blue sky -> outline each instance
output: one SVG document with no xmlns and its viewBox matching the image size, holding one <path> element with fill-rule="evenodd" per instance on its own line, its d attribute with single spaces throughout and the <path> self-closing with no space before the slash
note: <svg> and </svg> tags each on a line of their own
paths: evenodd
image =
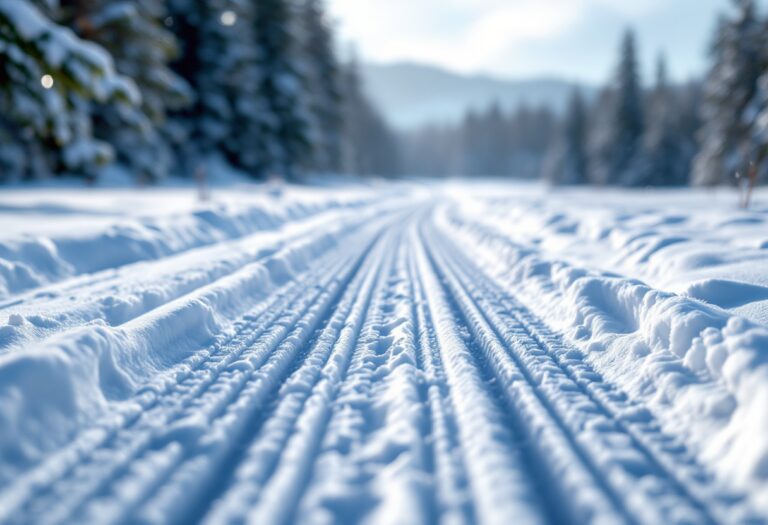
<svg viewBox="0 0 768 525">
<path fill-rule="evenodd" d="M 602 82 L 610 75 L 615 65 L 619 38 L 626 27 L 633 26 L 638 34 L 640 53 L 646 76 L 652 71 L 657 56 L 662 52 L 666 54 L 671 74 L 675 79 L 682 80 L 701 73 L 705 67 L 707 50 L 717 15 L 729 9 L 732 0 L 345 0 L 328 0 L 330 11 L 338 26 L 343 43 L 353 43 L 362 59 L 377 62 L 412 61 L 433 64 L 463 73 L 486 73 L 508 77 L 555 76 L 592 83 Z"/>
</svg>

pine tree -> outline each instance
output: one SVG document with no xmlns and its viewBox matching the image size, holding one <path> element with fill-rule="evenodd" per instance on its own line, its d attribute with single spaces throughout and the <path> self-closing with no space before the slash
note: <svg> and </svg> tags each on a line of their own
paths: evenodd
<svg viewBox="0 0 768 525">
<path fill-rule="evenodd" d="M 735 18 L 721 18 L 711 52 L 713 63 L 704 87 L 703 128 L 701 134 L 701 150 L 695 161 L 692 182 L 698 185 L 712 185 L 725 182 L 737 171 L 744 170 L 749 161 L 755 118 L 755 113 L 752 104 L 758 94 L 759 79 L 765 68 L 765 50 L 768 43 L 765 27 L 759 19 L 753 0 L 734 0 Z"/>
<path fill-rule="evenodd" d="M 632 171 L 636 156 L 639 150 L 644 130 L 643 95 L 642 88 L 640 84 L 636 54 L 634 34 L 629 30 L 625 36 L 622 48 L 622 56 L 618 84 L 615 117 L 616 141 L 613 145 L 616 149 L 612 169 L 617 176 L 616 181 L 621 184 L 633 184 L 636 176 Z"/>
<path fill-rule="evenodd" d="M 754 168 L 760 182 L 765 183 L 768 176 L 768 67 L 765 72 L 761 77 L 759 84 L 760 87 L 753 101 L 755 115 L 750 138 L 750 149 L 749 156 L 750 162 L 754 162 Z"/>
<path fill-rule="evenodd" d="M 690 168 L 691 160 L 690 149 L 681 127 L 681 114 L 676 95 L 672 87 L 668 84 L 665 61 L 661 56 L 658 63 L 656 85 L 650 98 L 650 105 L 648 113 L 648 124 L 643 141 L 642 165 L 637 184 L 657 186 L 680 185 L 686 182 Z"/>
<path fill-rule="evenodd" d="M 753 170 L 751 175 L 757 179 L 753 182 L 765 183 L 768 178 L 768 42 L 764 42 L 760 59 L 760 67 L 761 75 L 758 81 L 758 87 L 746 114 L 747 122 L 751 130 L 747 155 L 747 161 L 753 164 L 748 169 L 747 175 L 750 176 L 749 169 Z M 763 34 L 768 30 L 768 19 L 762 20 Z"/>
<path fill-rule="evenodd" d="M 510 156 L 511 149 L 509 139 L 509 124 L 499 102 L 494 100 L 485 112 L 480 115 L 482 132 L 479 136 L 479 151 L 475 151 L 475 156 L 480 162 L 480 171 L 476 174 L 490 176 L 499 176 L 508 175 L 511 167 Z"/>
<path fill-rule="evenodd" d="M 462 122 L 461 127 L 462 171 L 464 175 L 473 176 L 481 174 L 484 171 L 482 153 L 483 136 L 484 128 L 481 115 L 471 107 L 465 114 Z"/>
<path fill-rule="evenodd" d="M 615 85 L 603 99 L 605 104 L 598 107 L 598 111 L 605 111 L 605 116 L 596 121 L 601 127 L 595 131 L 595 143 L 593 165 L 596 180 L 601 183 L 628 185 L 636 184 L 638 176 L 637 171 L 638 155 L 644 130 L 643 95 L 639 78 L 634 35 L 632 31 L 627 31 L 622 41 L 621 58 Z"/>
<path fill-rule="evenodd" d="M 589 182 L 589 169 L 587 148 L 588 126 L 588 117 L 584 101 L 579 88 L 574 88 L 562 128 L 545 162 L 543 175 L 545 179 L 554 184 L 563 185 L 585 184 Z"/>
<path fill-rule="evenodd" d="M 301 53 L 305 67 L 305 89 L 309 102 L 308 106 L 311 114 L 310 141 L 312 145 L 312 154 L 309 160 L 309 167 L 322 172 L 338 172 L 341 168 L 341 145 L 343 118 L 342 97 L 340 81 L 340 67 L 334 50 L 333 33 L 327 20 L 323 0 L 303 0 L 300 6 L 300 13 L 302 42 Z"/>
<path fill-rule="evenodd" d="M 175 71 L 190 84 L 194 93 L 194 103 L 171 116 L 169 129 L 182 163 L 183 174 L 191 175 L 212 156 L 221 156 L 231 164 L 255 176 L 260 174 L 261 156 L 255 145 L 259 137 L 261 120 L 267 116 L 257 91 L 260 78 L 257 62 L 258 58 L 253 29 L 256 4 L 249 0 L 171 0 L 169 4 L 171 27 L 180 43 L 182 51 L 179 59 L 172 64 Z"/>
<path fill-rule="evenodd" d="M 299 59 L 296 15 L 292 0 L 260 0 L 255 11 L 253 30 L 258 58 L 259 76 L 257 93 L 265 113 L 260 123 L 258 141 L 255 145 L 260 163 L 259 169 L 262 174 L 293 178 L 298 175 L 300 166 L 306 163 L 311 153 L 312 144 L 310 136 L 310 114 L 304 94 L 306 83 Z"/>
<path fill-rule="evenodd" d="M 261 4 L 248 0 L 209 0 L 215 23 L 208 26 L 206 40 L 212 44 L 204 48 L 203 60 L 206 70 L 200 97 L 207 109 L 209 131 L 207 135 L 231 163 L 255 177 L 262 176 L 263 158 L 255 146 L 261 137 L 265 123 L 270 118 L 266 101 L 259 92 L 262 77 L 259 63 L 259 50 L 255 41 L 254 22 Z"/>
<path fill-rule="evenodd" d="M 54 14 L 52 8 L 45 3 L 37 6 L 26 0 L 4 0 L 0 5 L 0 107 L 2 111 L 1 129 L 4 146 L 0 160 L 4 164 L 3 177 L 12 172 L 28 176 L 49 172 L 67 171 L 94 177 L 94 167 L 112 159 L 112 147 L 94 138 L 89 108 L 92 101 L 114 103 L 130 109 L 140 103 L 140 95 L 132 81 L 116 73 L 110 55 L 100 46 L 81 40 L 69 30 L 53 22 L 47 15 Z M 33 159 L 24 159 L 25 154 L 36 155 Z"/>
<path fill-rule="evenodd" d="M 67 21 L 81 37 L 97 43 L 105 48 L 112 55 L 117 71 L 133 79 L 142 94 L 141 107 L 132 108 L 116 105 L 99 105 L 93 108 L 96 136 L 114 145 L 119 160 L 140 177 L 156 179 L 168 173 L 172 159 L 170 148 L 162 132 L 168 110 L 182 107 L 191 101 L 191 92 L 188 85 L 168 67 L 168 63 L 175 57 L 178 51 L 175 36 L 162 25 L 168 14 L 162 0 L 119 1 L 105 0 L 61 0 L 61 6 Z"/>
<path fill-rule="evenodd" d="M 698 135 L 702 125 L 702 120 L 701 109 L 703 96 L 702 93 L 702 82 L 697 80 L 693 80 L 677 88 L 677 96 L 676 101 L 679 119 L 678 124 L 680 131 L 681 139 L 687 151 L 689 169 L 686 178 L 686 182 L 690 182 L 690 177 L 693 166 L 693 161 L 699 149 Z"/>
</svg>

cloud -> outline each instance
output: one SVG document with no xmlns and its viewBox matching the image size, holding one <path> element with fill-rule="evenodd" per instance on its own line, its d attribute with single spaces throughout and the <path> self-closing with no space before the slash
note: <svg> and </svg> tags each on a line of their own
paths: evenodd
<svg viewBox="0 0 768 525">
<path fill-rule="evenodd" d="M 342 40 L 354 42 L 365 59 L 380 62 L 407 60 L 431 63 L 462 72 L 493 71 L 506 70 L 513 74 L 517 65 L 530 64 L 536 59 L 529 51 L 555 42 L 561 45 L 567 36 L 578 33 L 591 23 L 604 30 L 609 24 L 596 18 L 610 14 L 611 22 L 618 25 L 620 30 L 630 21 L 651 17 L 670 8 L 667 0 L 389 0 L 385 2 L 360 0 L 329 0 L 330 13 L 339 20 Z M 612 52 L 615 35 L 610 31 L 610 46 Z"/>
<path fill-rule="evenodd" d="M 573 22 L 576 11 L 570 2 L 562 0 L 519 0 L 514 2 L 495 0 L 391 0 L 387 2 L 363 2 L 359 0 L 333 0 L 330 5 L 333 14 L 343 21 L 341 32 L 343 38 L 354 41 L 359 45 L 363 55 L 372 60 L 389 61 L 407 58 L 437 63 L 462 70 L 471 70 L 481 63 L 490 61 L 512 43 L 531 39 L 552 37 Z"/>
</svg>

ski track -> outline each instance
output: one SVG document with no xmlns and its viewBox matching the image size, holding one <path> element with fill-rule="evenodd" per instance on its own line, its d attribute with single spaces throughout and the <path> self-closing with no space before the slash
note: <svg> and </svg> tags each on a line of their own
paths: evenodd
<svg viewBox="0 0 768 525">
<path fill-rule="evenodd" d="M 594 371 L 582 352 L 533 313 L 511 290 L 501 285 L 473 260 L 471 248 L 459 246 L 433 216 L 446 202 L 421 199 L 364 210 L 333 211 L 334 216 L 286 231 L 264 232 L 138 264 L 75 277 L 6 301 L 0 312 L 58 307 L 51 297 L 141 294 L 178 272 L 207 265 L 197 278 L 174 283 L 152 302 L 139 302 L 111 320 L 116 328 L 143 322 L 162 311 L 167 319 L 183 313 L 184 301 L 193 294 L 234 293 L 229 280 L 252 268 L 266 268 L 272 284 L 223 313 L 212 336 L 189 342 L 189 349 L 139 381 L 133 391 L 80 418 L 73 433 L 47 446 L 35 461 L 21 462 L 14 475 L 0 481 L 0 524 L 108 523 L 113 524 L 195 523 L 322 524 L 343 523 L 420 524 L 520 523 L 671 524 L 766 523 L 740 493 L 706 466 L 684 440 L 665 431 L 651 410 Z M 92 308 L 82 307 L 65 322 L 35 333 L 6 351 L 11 358 L 27 345 L 47 342 L 99 317 Z M 301 263 L 288 264 L 285 259 L 308 251 Z"/>
</svg>

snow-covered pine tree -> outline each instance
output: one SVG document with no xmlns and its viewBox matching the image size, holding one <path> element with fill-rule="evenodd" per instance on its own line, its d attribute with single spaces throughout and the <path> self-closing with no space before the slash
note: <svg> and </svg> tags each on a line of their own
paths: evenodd
<svg viewBox="0 0 768 525">
<path fill-rule="evenodd" d="M 170 113 L 166 127 L 172 144 L 176 150 L 180 173 L 189 176 L 194 172 L 200 159 L 210 153 L 211 145 L 203 133 L 201 123 L 204 118 L 206 106 L 200 95 L 204 77 L 207 72 L 203 58 L 205 49 L 208 44 L 205 38 L 205 24 L 218 22 L 209 10 L 208 0 L 169 0 L 167 4 L 168 12 L 165 24 L 176 36 L 180 49 L 179 57 L 171 63 L 172 70 L 186 81 L 195 95 L 192 104 Z"/>
<path fill-rule="evenodd" d="M 521 170 L 522 165 L 513 166 L 512 156 L 519 153 L 519 148 L 515 149 L 511 143 L 513 132 L 513 120 L 503 109 L 499 101 L 494 101 L 488 109 L 484 117 L 486 130 L 485 136 L 487 155 L 488 153 L 487 164 L 488 168 L 486 174 L 501 176 L 511 175 L 511 169 Z M 523 106 L 520 110 L 524 110 L 526 115 L 533 114 L 527 106 Z M 531 129 L 533 135 L 536 131 Z"/>
<path fill-rule="evenodd" d="M 681 185 L 686 183 L 690 171 L 691 155 L 690 143 L 683 132 L 681 118 L 677 95 L 667 81 L 666 64 L 664 58 L 660 57 L 658 62 L 656 85 L 650 96 L 646 131 L 643 139 L 642 160 L 637 184 L 656 186 Z"/>
<path fill-rule="evenodd" d="M 292 178 L 298 175 L 299 167 L 306 164 L 312 149 L 310 133 L 311 118 L 305 94 L 306 82 L 300 60 L 300 40 L 297 33 L 300 29 L 293 0 L 259 0 L 255 8 L 253 30 L 258 58 L 259 74 L 257 93 L 265 115 L 260 120 L 259 137 L 254 145 L 259 159 L 259 170 L 263 175 Z"/>
<path fill-rule="evenodd" d="M 110 55 L 98 45 L 81 40 L 69 30 L 53 22 L 43 10 L 52 13 L 57 6 L 52 2 L 33 3 L 28 0 L 3 0 L 0 4 L 0 100 L 3 146 L 0 150 L 3 178 L 15 175 L 30 176 L 66 171 L 94 176 L 93 167 L 112 158 L 112 147 L 93 138 L 89 107 L 92 101 L 120 103 L 130 107 L 140 103 L 140 95 L 132 81 L 116 73 Z"/>
<path fill-rule="evenodd" d="M 118 72 L 133 79 L 142 94 L 142 103 L 140 107 L 110 104 L 100 104 L 93 107 L 94 131 L 97 137 L 112 144 L 120 161 L 129 167 L 140 178 L 157 179 L 169 171 L 172 160 L 170 147 L 162 131 L 168 109 L 179 109 L 191 101 L 191 91 L 188 85 L 168 67 L 168 63 L 175 57 L 178 51 L 175 36 L 162 25 L 168 15 L 163 0 L 60 0 L 64 19 L 82 38 L 98 43 L 111 53 Z"/>
<path fill-rule="evenodd" d="M 551 183 L 558 185 L 568 185 L 585 184 L 589 182 L 589 168 L 587 147 L 588 127 L 588 116 L 584 100 L 580 90 L 576 87 L 571 96 L 568 107 L 562 127 L 544 163 L 543 177 Z"/>
<path fill-rule="evenodd" d="M 262 80 L 259 49 L 254 32 L 255 28 L 256 12 L 261 8 L 259 3 L 252 0 L 210 0 L 212 13 L 218 23 L 207 27 L 206 40 L 212 44 L 204 47 L 203 60 L 208 70 L 202 84 L 210 88 L 204 88 L 199 96 L 206 106 L 212 138 L 231 163 L 255 177 L 262 177 L 264 160 L 258 145 L 262 138 L 263 131 L 271 119 L 267 102 L 260 92 Z M 208 92 L 218 93 L 208 100 Z"/>
<path fill-rule="evenodd" d="M 749 160 L 754 163 L 755 172 L 758 178 L 757 182 L 765 184 L 768 177 L 768 68 L 759 81 L 759 90 L 752 102 L 753 106 L 754 121 L 751 127 Z"/>
<path fill-rule="evenodd" d="M 609 176 L 608 167 L 609 155 L 608 147 L 613 129 L 611 122 L 611 113 L 607 110 L 613 105 L 614 93 L 612 89 L 605 87 L 598 92 L 595 102 L 588 109 L 588 127 L 587 146 L 590 184 L 604 185 L 609 183 Z"/>
<path fill-rule="evenodd" d="M 605 184 L 634 185 L 638 183 L 637 165 L 644 128 L 643 94 L 640 82 L 636 53 L 635 37 L 632 31 L 628 29 L 623 38 L 621 48 L 621 58 L 614 86 L 607 92 L 597 110 L 606 113 L 595 118 L 593 157 L 591 161 L 596 182 Z"/>
<path fill-rule="evenodd" d="M 763 52 L 760 57 L 760 67 L 761 75 L 758 81 L 758 88 L 745 114 L 746 123 L 751 128 L 746 160 L 752 165 L 748 168 L 747 176 L 756 177 L 755 183 L 766 183 L 768 179 L 768 37 L 762 47 Z M 763 30 L 763 36 L 768 32 L 768 18 L 762 20 Z"/>
<path fill-rule="evenodd" d="M 490 104 L 486 110 L 476 114 L 476 122 L 469 125 L 469 128 L 465 134 L 466 146 L 469 156 L 472 160 L 473 169 L 470 173 L 474 175 L 489 176 L 508 175 L 510 166 L 511 143 L 513 139 L 509 124 L 499 102 L 495 101 Z M 521 111 L 528 112 L 528 108 L 521 108 Z"/>
<path fill-rule="evenodd" d="M 257 49 L 253 32 L 256 3 L 251 0 L 170 0 L 169 5 L 169 22 L 183 49 L 179 59 L 173 63 L 174 70 L 191 85 L 195 95 L 195 103 L 171 115 L 169 126 L 181 160 L 182 173 L 188 175 L 193 173 L 213 155 L 222 156 L 231 164 L 255 176 L 261 173 L 262 157 L 256 145 L 261 131 L 261 120 L 269 117 L 257 90 L 260 82 Z"/>
<path fill-rule="evenodd" d="M 754 0 L 734 0 L 735 16 L 721 18 L 711 52 L 713 64 L 707 77 L 704 90 L 703 115 L 703 127 L 701 133 L 701 149 L 695 160 L 692 182 L 697 185 L 714 185 L 729 181 L 736 171 L 747 169 L 753 136 L 753 128 L 756 116 L 752 103 L 758 95 L 759 78 L 765 70 L 765 52 L 768 40 L 765 26 L 759 18 Z"/>
<path fill-rule="evenodd" d="M 702 125 L 701 107 L 703 98 L 702 93 L 702 82 L 698 80 L 693 80 L 681 85 L 676 88 L 677 95 L 676 100 L 678 112 L 679 124 L 681 139 L 688 151 L 689 161 L 690 165 L 686 181 L 690 182 L 690 174 L 693 167 L 693 161 L 699 149 L 698 135 Z"/>
<path fill-rule="evenodd" d="M 480 158 L 480 153 L 482 146 L 482 136 L 484 129 L 481 114 L 473 108 L 469 108 L 465 113 L 461 125 L 460 135 L 461 149 L 461 170 L 464 175 L 479 175 L 484 169 L 482 165 L 484 159 Z"/>
<path fill-rule="evenodd" d="M 311 114 L 310 141 L 313 147 L 309 164 L 309 168 L 323 172 L 338 172 L 341 168 L 341 147 L 343 120 L 343 113 L 340 72 L 340 67 L 334 47 L 333 32 L 327 17 L 323 0 L 302 0 L 299 6 L 299 20 L 301 24 L 301 57 L 304 64 L 306 86 L 305 90 L 309 101 L 308 105 Z"/>
</svg>

